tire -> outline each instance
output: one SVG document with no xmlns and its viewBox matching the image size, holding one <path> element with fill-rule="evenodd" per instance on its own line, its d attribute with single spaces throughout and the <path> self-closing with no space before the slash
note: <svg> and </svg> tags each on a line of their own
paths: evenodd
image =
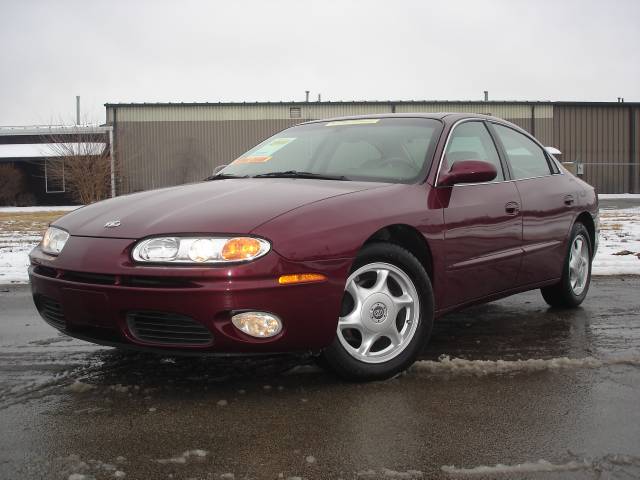
<svg viewBox="0 0 640 480">
<path fill-rule="evenodd" d="M 574 308 L 580 305 L 586 297 L 590 285 L 593 249 L 588 231 L 582 223 L 575 223 L 571 232 L 569 244 L 566 255 L 561 279 L 557 284 L 542 288 L 541 292 L 544 299 L 550 306 L 561 308 Z M 570 262 L 574 262 L 573 267 Z"/>
<path fill-rule="evenodd" d="M 366 381 L 387 379 L 403 371 L 411 365 L 427 343 L 431 333 L 434 316 L 434 302 L 431 282 L 421 263 L 407 250 L 394 244 L 384 243 L 374 243 L 364 247 L 356 259 L 345 287 L 341 316 L 338 322 L 336 337 L 331 345 L 323 351 L 319 360 L 344 379 L 351 381 Z"/>
</svg>

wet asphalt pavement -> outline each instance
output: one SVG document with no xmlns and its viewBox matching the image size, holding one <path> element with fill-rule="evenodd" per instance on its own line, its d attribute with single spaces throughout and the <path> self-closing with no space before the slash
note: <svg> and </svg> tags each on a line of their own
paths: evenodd
<svg viewBox="0 0 640 480">
<path fill-rule="evenodd" d="M 0 287 L 0 479 L 245 479 L 305 478 L 310 479 L 453 478 L 640 478 L 640 277 L 596 277 L 584 307 L 571 311 L 549 310 L 537 290 L 447 316 L 437 323 L 431 342 L 416 367 L 392 380 L 367 384 L 347 384 L 311 365 L 290 368 L 305 359 L 231 360 L 163 357 L 126 353 L 64 337 L 41 321 L 31 303 L 28 286 Z M 463 471 L 484 465 L 494 469 Z M 448 361 L 442 355 L 471 361 Z"/>
</svg>

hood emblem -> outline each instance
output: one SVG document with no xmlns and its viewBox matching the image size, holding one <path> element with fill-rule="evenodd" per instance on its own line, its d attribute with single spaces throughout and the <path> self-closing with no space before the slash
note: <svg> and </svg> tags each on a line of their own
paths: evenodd
<svg viewBox="0 0 640 480">
<path fill-rule="evenodd" d="M 108 221 L 104 226 L 104 228 L 113 228 L 118 227 L 121 225 L 121 221 L 119 219 L 115 219 L 115 220 Z"/>
</svg>

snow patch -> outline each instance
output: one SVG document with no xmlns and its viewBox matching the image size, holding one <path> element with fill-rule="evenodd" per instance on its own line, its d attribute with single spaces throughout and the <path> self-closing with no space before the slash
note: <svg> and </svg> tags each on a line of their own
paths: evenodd
<svg viewBox="0 0 640 480">
<path fill-rule="evenodd" d="M 423 478 L 423 472 L 418 470 L 409 470 L 405 472 L 396 471 L 385 468 L 382 471 L 382 475 L 384 478 L 401 479 L 408 479 Z"/>
<path fill-rule="evenodd" d="M 624 209 L 600 209 L 600 230 L 599 245 L 592 266 L 592 275 L 620 275 L 625 274 L 640 275 L 640 207 Z M 625 251 L 631 252 L 625 255 L 619 255 Z"/>
<path fill-rule="evenodd" d="M 76 381 L 69 386 L 68 385 L 67 390 L 74 393 L 84 393 L 92 390 L 96 388 L 94 385 L 89 384 L 78 381 Z"/>
<path fill-rule="evenodd" d="M 111 390 L 116 392 L 117 393 L 121 393 L 125 394 L 129 392 L 130 386 L 120 384 L 116 384 L 116 385 L 109 386 Z"/>
<path fill-rule="evenodd" d="M 202 459 L 208 455 L 208 451 L 200 449 L 194 449 L 183 452 L 181 455 L 176 456 L 166 459 L 156 459 L 156 463 L 167 464 L 185 464 L 191 458 Z"/>
<path fill-rule="evenodd" d="M 356 477 L 364 480 L 367 479 L 377 479 L 381 478 L 390 479 L 405 479 L 409 480 L 423 478 L 424 474 L 422 471 L 418 470 L 396 471 L 388 468 L 383 468 L 380 472 L 370 469 L 356 472 Z"/>
<path fill-rule="evenodd" d="M 562 464 L 554 464 L 542 459 L 535 462 L 529 462 L 513 465 L 498 464 L 494 466 L 481 466 L 470 468 L 457 468 L 454 466 L 442 466 L 441 469 L 446 473 L 454 475 L 480 475 L 503 474 L 546 472 L 561 472 L 581 470 L 585 470 L 591 468 L 592 464 L 586 460 L 581 462 L 572 461 Z"/>
<path fill-rule="evenodd" d="M 622 194 L 598 194 L 598 198 L 601 200 L 610 200 L 631 199 L 639 199 L 640 201 L 640 194 L 635 194 L 626 193 Z"/>
<path fill-rule="evenodd" d="M 416 371 L 432 374 L 457 374 L 483 376 L 491 374 L 497 374 L 546 371 L 574 369 L 597 368 L 615 365 L 625 365 L 640 366 L 640 355 L 629 354 L 621 356 L 600 359 L 593 357 L 588 357 L 577 359 L 565 357 L 548 359 L 506 360 L 469 360 L 458 358 L 451 359 L 448 355 L 441 356 L 438 361 L 431 361 L 425 360 L 416 362 L 412 368 Z"/>
<path fill-rule="evenodd" d="M 0 207 L 0 213 L 22 213 L 45 212 L 56 212 L 61 211 L 67 212 L 75 210 L 82 207 L 84 205 L 74 205 L 72 206 L 43 206 L 21 207 Z"/>
</svg>

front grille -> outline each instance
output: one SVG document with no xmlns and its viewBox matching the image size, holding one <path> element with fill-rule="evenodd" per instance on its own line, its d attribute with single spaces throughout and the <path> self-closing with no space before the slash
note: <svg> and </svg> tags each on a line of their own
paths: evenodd
<svg viewBox="0 0 640 480">
<path fill-rule="evenodd" d="M 152 311 L 134 311 L 126 313 L 128 327 L 132 335 L 137 339 L 147 343 L 181 345 L 198 346 L 207 345 L 211 343 L 213 339 L 211 333 L 206 327 L 189 317 L 171 313 L 158 312 Z"/>
<path fill-rule="evenodd" d="M 61 305 L 56 301 L 50 298 L 43 296 L 39 296 L 37 302 L 38 308 L 41 315 L 47 322 L 56 328 L 64 330 L 66 328 L 66 324 L 63 311 Z"/>
<path fill-rule="evenodd" d="M 39 265 L 34 267 L 34 271 L 35 273 L 40 275 L 49 277 L 54 278 L 58 275 L 55 269 Z"/>
<path fill-rule="evenodd" d="M 67 281 L 84 283 L 88 284 L 109 285 L 114 285 L 116 282 L 116 275 L 101 274 L 65 271 L 61 273 L 61 278 Z"/>
<path fill-rule="evenodd" d="M 193 288 L 198 286 L 186 279 L 177 277 L 132 276 L 124 275 L 120 276 L 109 274 L 92 273 L 60 270 L 42 266 L 37 266 L 33 269 L 36 274 L 52 278 L 56 278 L 71 282 L 100 285 L 118 285 L 130 287 L 157 288 Z"/>
<path fill-rule="evenodd" d="M 153 277 L 131 276 L 124 276 L 121 280 L 121 284 L 127 286 L 135 287 L 180 288 L 185 288 L 194 287 L 194 284 L 187 280 L 173 277 Z"/>
</svg>

